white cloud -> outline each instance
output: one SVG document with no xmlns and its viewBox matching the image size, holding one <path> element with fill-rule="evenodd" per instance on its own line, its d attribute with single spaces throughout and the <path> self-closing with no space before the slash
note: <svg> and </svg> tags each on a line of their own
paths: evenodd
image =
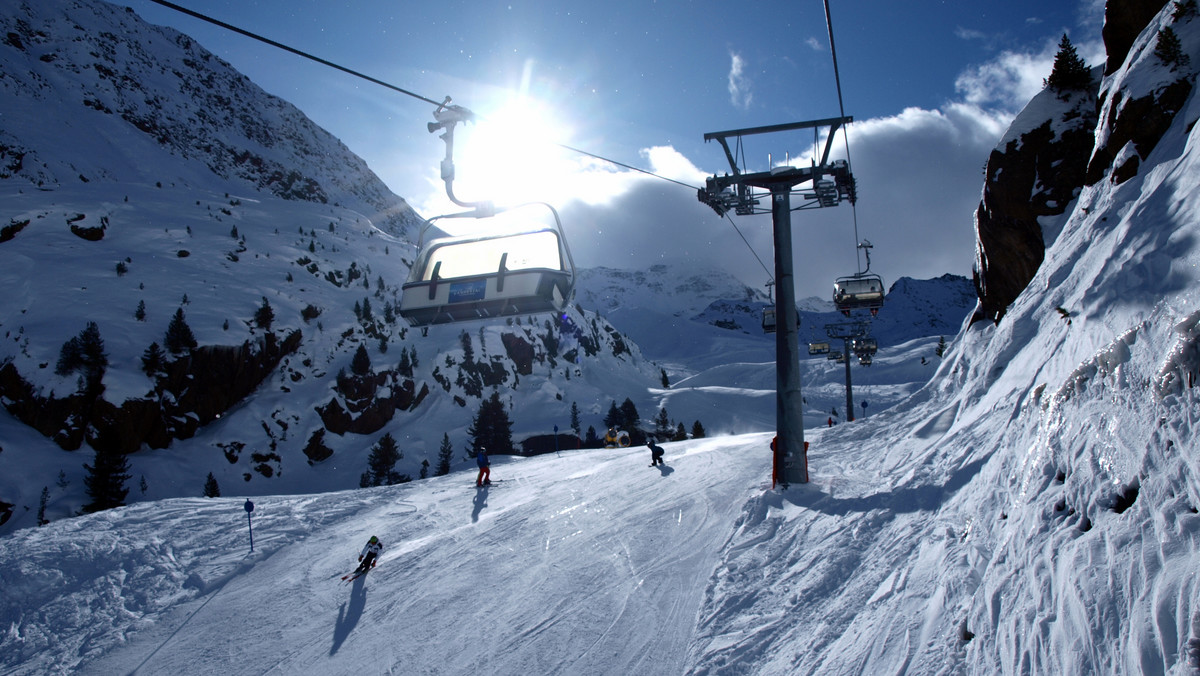
<svg viewBox="0 0 1200 676">
<path fill-rule="evenodd" d="M 994 107 L 1013 112 L 1018 111 L 1043 89 L 1045 77 L 1050 76 L 1061 35 L 1046 39 L 1036 51 L 1021 52 L 1006 50 L 990 61 L 969 68 L 959 75 L 954 86 L 967 104 L 983 107 Z M 1093 66 L 1101 64 L 1105 58 L 1103 44 L 1097 40 L 1074 44 L 1076 51 L 1085 62 Z"/>
<path fill-rule="evenodd" d="M 991 61 L 971 68 L 959 75 L 955 83 L 956 90 L 963 96 L 966 103 L 979 106 L 996 106 L 1009 110 L 1018 110 L 1043 88 L 1043 80 L 1049 75 L 1054 54 L 1053 46 L 1049 51 L 1045 50 L 1035 54 L 1006 51 Z"/>
<path fill-rule="evenodd" d="M 1058 41 L 1057 36 L 1025 54 L 1007 50 L 989 62 L 968 68 L 956 81 L 960 97 L 933 110 L 910 107 L 895 115 L 858 121 L 849 127 L 850 152 L 860 196 L 856 211 L 848 205 L 792 213 L 797 295 L 827 297 L 835 278 L 858 270 L 855 234 L 873 242 L 872 268 L 890 284 L 901 276 L 927 278 L 949 273 L 969 276 L 974 259 L 973 215 L 981 194 L 984 164 L 1017 112 L 1042 88 L 1042 80 L 1049 75 Z M 697 200 L 695 190 L 590 158 L 576 158 L 555 170 L 566 175 L 554 183 L 538 182 L 543 194 L 551 184 L 562 189 L 542 197 L 559 208 L 577 265 L 640 268 L 665 260 L 686 260 L 718 264 L 754 286 L 762 285 L 770 276 L 731 225 Z M 669 144 L 641 149 L 645 165 L 653 172 L 688 185 L 702 186 L 707 177 L 729 171 L 719 150 L 707 145 L 703 156 L 689 157 Z M 731 216 L 759 258 L 773 269 L 771 216 Z M 753 98 L 744 60 L 732 51 L 728 90 L 735 106 L 747 107 Z M 811 151 L 811 135 L 780 139 L 775 156 L 806 157 Z M 1075 45 L 1085 60 L 1100 52 L 1095 44 Z M 843 157 L 845 145 L 839 137 L 833 145 L 833 157 Z"/>
<path fill-rule="evenodd" d="M 982 40 L 987 38 L 986 34 L 981 31 L 957 26 L 954 31 L 956 36 L 957 37 L 964 40 Z"/>
<path fill-rule="evenodd" d="M 731 64 L 728 79 L 728 87 L 731 103 L 736 107 L 742 109 L 748 109 L 753 99 L 752 82 L 745 73 L 745 61 L 738 53 L 730 51 Z"/>
<path fill-rule="evenodd" d="M 814 51 L 823 51 L 824 47 L 823 43 L 815 37 L 810 37 L 805 40 L 805 44 Z"/>
<path fill-rule="evenodd" d="M 1012 118 L 1004 114 L 957 102 L 940 111 L 910 108 L 894 116 L 857 122 L 850 127 L 851 156 L 861 198 L 857 206 L 858 236 L 875 244 L 871 267 L 890 283 L 900 276 L 927 278 L 950 272 L 969 276 L 974 254 L 973 212 L 979 201 L 983 164 Z M 649 176 L 628 174 L 627 190 L 606 203 L 574 201 L 562 207 L 563 220 L 579 266 L 644 267 L 666 259 L 714 262 L 756 286 L 770 277 L 729 222 L 698 201 L 694 191 Z M 792 218 L 798 294 L 827 296 L 834 278 L 857 270 L 853 212 L 848 204 L 836 208 L 796 211 Z M 655 171 L 690 184 L 702 185 L 705 177 L 725 171 L 718 153 L 705 158 L 711 166 L 704 170 L 670 146 L 643 151 Z M 773 269 L 771 216 L 731 216 L 760 258 Z M 797 145 L 790 154 L 801 159 L 809 148 Z M 834 144 L 834 156 L 844 156 L 841 140 Z"/>
</svg>

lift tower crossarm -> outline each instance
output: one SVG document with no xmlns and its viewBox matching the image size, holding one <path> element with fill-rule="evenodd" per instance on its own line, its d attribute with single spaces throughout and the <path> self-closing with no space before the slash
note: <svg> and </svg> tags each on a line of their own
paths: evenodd
<svg viewBox="0 0 1200 676">
<path fill-rule="evenodd" d="M 819 166 L 827 164 L 833 138 L 840 127 L 854 120 L 851 116 L 840 117 L 739 129 L 733 130 L 714 132 L 704 134 L 705 142 L 716 140 L 720 143 L 730 163 L 732 172 L 736 176 L 742 173 L 727 143 L 727 138 L 812 128 L 830 127 L 830 131 L 826 139 Z"/>
</svg>

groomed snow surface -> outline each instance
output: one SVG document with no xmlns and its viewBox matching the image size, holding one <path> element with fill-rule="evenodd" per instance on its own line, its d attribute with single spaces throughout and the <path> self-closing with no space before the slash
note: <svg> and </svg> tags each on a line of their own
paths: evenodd
<svg viewBox="0 0 1200 676">
<path fill-rule="evenodd" d="M 243 498 L 177 499 L 141 504 L 18 531 L 0 542 L 0 669 L 13 674 L 78 673 L 772 674 L 947 673 L 1192 673 L 1200 650 L 1196 621 L 1200 498 L 1190 459 L 1200 402 L 1191 388 L 1156 399 L 1140 387 L 1151 380 L 1140 365 L 1157 360 L 1187 327 L 1165 325 L 1163 332 L 1123 337 L 1063 379 L 1062 391 L 1016 387 L 1005 373 L 982 395 L 971 381 L 997 372 L 990 358 L 973 365 L 959 353 L 943 365 L 943 376 L 892 411 L 810 434 L 811 483 L 772 491 L 767 477 L 770 434 L 756 434 L 664 444 L 667 466 L 652 469 L 646 448 L 570 451 L 527 459 L 498 458 L 492 468 L 497 485 L 478 491 L 468 464 L 445 476 L 398 486 L 310 496 L 254 498 L 255 554 L 250 555 Z M 387 544 L 378 569 L 351 585 L 339 583 L 372 533 Z M 967 353 L 999 338 L 992 327 L 966 331 Z"/>
<path fill-rule="evenodd" d="M 764 490 L 768 438 L 761 435 L 731 444 L 728 438 L 665 445 L 667 465 L 651 468 L 647 449 L 571 451 L 532 459 L 496 459 L 491 488 L 476 489 L 471 469 L 401 486 L 313 496 L 256 499 L 254 514 L 255 553 L 250 553 L 243 499 L 179 499 L 135 506 L 18 532 L 6 541 L 0 559 L 6 628 L 0 665 L 6 673 L 191 673 L 473 673 L 682 674 L 692 662 L 693 639 L 708 580 L 747 494 Z M 338 579 L 353 568 L 359 548 L 375 533 L 387 546 L 376 569 L 349 585 Z"/>
</svg>

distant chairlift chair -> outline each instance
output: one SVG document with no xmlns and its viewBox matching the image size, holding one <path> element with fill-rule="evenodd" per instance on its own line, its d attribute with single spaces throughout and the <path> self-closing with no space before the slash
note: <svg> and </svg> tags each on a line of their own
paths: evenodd
<svg viewBox="0 0 1200 676">
<path fill-rule="evenodd" d="M 851 276 L 838 278 L 835 282 L 835 287 L 833 297 L 837 310 L 846 316 L 850 316 L 850 312 L 859 309 L 868 309 L 874 317 L 883 305 L 884 295 L 883 279 L 878 275 L 866 273 L 859 273 Z"/>
</svg>

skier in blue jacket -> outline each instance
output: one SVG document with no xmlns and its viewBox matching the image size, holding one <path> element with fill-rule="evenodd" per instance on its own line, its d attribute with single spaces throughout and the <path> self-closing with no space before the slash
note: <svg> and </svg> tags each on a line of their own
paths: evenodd
<svg viewBox="0 0 1200 676">
<path fill-rule="evenodd" d="M 477 458 L 477 464 L 479 467 L 479 474 L 477 478 L 477 487 L 491 484 L 490 477 L 490 465 L 486 449 L 481 447 L 478 451 Z"/>
</svg>

